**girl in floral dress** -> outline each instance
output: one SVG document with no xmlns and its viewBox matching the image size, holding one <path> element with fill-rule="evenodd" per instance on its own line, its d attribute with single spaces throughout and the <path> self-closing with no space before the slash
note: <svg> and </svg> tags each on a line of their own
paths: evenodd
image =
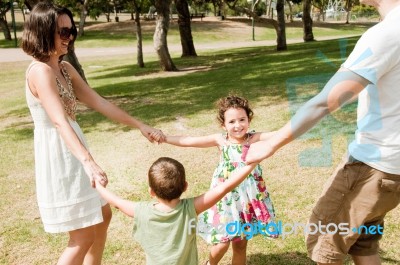
<svg viewBox="0 0 400 265">
<path fill-rule="evenodd" d="M 274 221 L 275 215 L 273 205 L 263 179 L 261 166 L 257 165 L 248 177 L 236 188 L 211 208 L 199 215 L 198 222 L 198 233 L 205 239 L 207 243 L 212 245 L 207 264 L 216 265 L 223 257 L 232 242 L 233 255 L 232 260 L 233 264 L 246 264 L 246 257 L 247 239 L 258 233 L 272 237 L 277 237 L 276 232 L 269 229 L 268 224 Z M 249 145 L 255 142 L 266 140 L 272 136 L 273 132 L 264 133 L 249 131 L 249 127 L 253 114 L 246 99 L 235 96 L 229 96 L 221 99 L 217 102 L 218 112 L 218 120 L 226 133 L 198 137 L 182 136 L 166 136 L 166 142 L 180 147 L 210 147 L 217 146 L 220 151 L 220 161 L 212 177 L 211 188 L 215 187 L 226 180 L 234 170 L 245 165 L 244 158 Z M 260 232 L 259 227 L 264 227 Z"/>
</svg>

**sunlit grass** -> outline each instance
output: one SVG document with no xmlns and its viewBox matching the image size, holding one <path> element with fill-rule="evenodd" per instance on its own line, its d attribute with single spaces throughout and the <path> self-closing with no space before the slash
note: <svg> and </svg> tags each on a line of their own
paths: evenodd
<svg viewBox="0 0 400 265">
<path fill-rule="evenodd" d="M 291 113 L 319 90 L 343 61 L 341 49 L 347 56 L 358 38 L 348 38 L 346 42 L 336 40 L 308 43 L 290 44 L 288 51 L 277 53 L 273 47 L 226 49 L 217 52 L 203 51 L 198 58 L 181 58 L 177 55 L 173 55 L 174 62 L 181 71 L 176 73 L 160 73 L 155 55 L 146 59 L 146 68 L 137 68 L 134 55 L 98 58 L 84 57 L 81 61 L 90 85 L 102 95 L 120 106 L 136 117 L 171 134 L 203 135 L 222 131 L 215 119 L 214 101 L 232 92 L 248 97 L 255 113 L 251 127 L 258 131 L 268 131 L 280 128 L 290 117 Z M 2 63 L 0 74 L 0 147 L 0 198 L 2 202 L 0 206 L 0 264 L 54 264 L 66 244 L 67 237 L 63 235 L 51 235 L 43 232 L 36 204 L 33 157 L 33 126 L 25 103 L 24 74 L 28 62 Z M 182 162 L 186 168 L 189 186 L 184 196 L 195 196 L 207 190 L 214 169 L 218 161 L 218 152 L 216 148 L 208 149 L 179 148 L 163 144 L 159 146 L 147 142 L 139 132 L 111 122 L 93 111 L 81 108 L 77 119 L 85 133 L 92 154 L 111 179 L 108 187 L 123 197 L 133 200 L 151 199 L 147 191 L 146 172 L 151 163 L 161 156 L 171 156 Z M 271 158 L 262 162 L 267 185 L 275 205 L 278 220 L 285 222 L 306 222 L 313 205 L 319 195 L 326 180 L 340 160 L 354 129 L 354 105 L 323 120 L 321 124 L 304 136 L 278 152 Z M 249 242 L 248 255 L 248 265 L 300 265 L 313 264 L 307 257 L 302 234 L 290 235 L 286 239 L 268 240 L 258 236 Z M 131 237 L 132 221 L 115 210 L 104 257 L 104 264 L 144 264 L 144 254 L 140 247 Z M 383 264 L 398 264 L 400 257 L 398 238 L 399 232 L 397 222 L 400 216 L 398 209 L 388 215 L 385 225 L 385 234 L 381 244 Z M 199 253 L 202 264 L 206 259 L 208 246 L 198 238 Z M 228 253 L 221 264 L 228 264 L 232 253 Z M 88 31 L 88 40 L 96 38 Z"/>
</svg>

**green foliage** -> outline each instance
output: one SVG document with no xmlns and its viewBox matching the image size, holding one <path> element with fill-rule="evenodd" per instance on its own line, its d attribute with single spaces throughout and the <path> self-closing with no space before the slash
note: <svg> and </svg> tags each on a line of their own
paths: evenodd
<svg viewBox="0 0 400 265">
<path fill-rule="evenodd" d="M 9 1 L 7 0 L 1 0 L 0 3 L 0 16 L 2 17 L 10 10 L 11 6 Z"/>
<path fill-rule="evenodd" d="M 266 13 L 266 8 L 267 10 L 266 3 L 263 1 L 259 2 L 255 7 L 255 13 L 259 16 L 261 16 Z"/>
<path fill-rule="evenodd" d="M 138 68 L 134 62 L 134 53 L 116 56 L 112 56 L 105 53 L 80 58 L 90 85 L 103 96 L 145 122 L 161 129 L 166 133 L 203 135 L 222 131 L 215 120 L 214 100 L 233 91 L 248 98 L 255 113 L 251 128 L 268 131 L 278 129 L 290 119 L 290 104 L 301 104 L 318 91 L 327 79 L 314 77 L 328 77 L 339 68 L 344 58 L 354 46 L 358 37 L 348 38 L 346 44 L 340 45 L 338 40 L 318 41 L 308 43 L 288 44 L 288 51 L 276 52 L 274 46 L 231 49 L 226 43 L 244 39 L 237 33 L 232 37 L 223 26 L 198 22 L 194 27 L 199 56 L 195 58 L 180 58 L 180 53 L 171 50 L 175 63 L 182 71 L 171 73 L 160 73 L 156 56 L 147 57 L 146 68 Z M 24 89 L 25 82 L 24 73 L 31 61 L 22 61 L 11 63 L 2 63 L 0 74 L 0 153 L 0 213 L 0 234 L 3 245 L 0 249 L 0 264 L 54 264 L 68 242 L 68 235 L 46 234 L 43 230 L 35 200 L 33 136 L 33 125 L 25 102 Z M 146 174 L 149 164 L 160 156 L 172 156 L 185 164 L 189 186 L 186 197 L 198 195 L 208 189 L 211 175 L 218 158 L 216 149 L 177 148 L 166 145 L 153 145 L 147 142 L 138 130 L 131 130 L 105 119 L 102 115 L 88 109 L 79 108 L 78 121 L 85 132 L 92 154 L 110 178 L 109 188 L 125 198 L 135 200 L 150 199 L 147 189 Z M 284 222 L 306 222 L 325 181 L 332 172 L 346 148 L 346 138 L 354 129 L 354 117 L 347 123 L 348 111 L 342 111 L 323 121 L 328 131 L 316 126 L 309 138 L 296 140 L 263 163 L 265 181 L 274 203 L 278 218 Z M 313 264 L 307 256 L 303 235 L 299 233 L 285 239 L 267 240 L 262 237 L 256 237 L 249 242 L 247 263 L 254 265 L 309 265 Z M 125 264 L 140 265 L 145 264 L 145 257 L 140 247 L 131 237 L 132 220 L 114 210 L 104 257 L 104 264 Z M 338 134 L 343 134 L 345 138 L 333 138 L 332 145 L 334 164 L 329 168 L 299 166 L 299 155 L 302 151 L 320 146 L 319 138 L 324 137 L 324 133 Z M 400 214 L 399 208 L 388 214 L 385 224 L 385 234 L 380 246 L 383 265 L 395 265 L 400 260 L 398 234 L 398 222 Z M 121 39 L 123 33 L 113 32 L 108 28 L 104 31 L 89 29 L 86 36 L 78 43 L 79 47 L 98 47 L 105 44 L 121 46 L 132 45 L 133 38 Z M 367 26 L 352 25 L 340 26 L 335 23 L 321 28 L 315 27 L 317 36 L 338 36 L 361 34 Z M 204 264 L 209 248 L 199 237 L 198 244 L 200 264 Z M 291 101 L 288 97 L 288 81 L 296 81 L 297 99 Z M 302 32 L 299 26 L 292 26 L 288 28 L 290 40 L 300 39 Z M 204 43 L 218 47 L 214 51 L 200 49 Z M 272 30 L 268 28 L 272 33 L 263 32 L 263 38 L 276 39 Z M 220 264 L 228 264 L 232 255 L 230 250 Z M 180 36 L 175 28 L 169 37 Z M 147 39 L 151 40 L 150 30 Z"/>
<path fill-rule="evenodd" d="M 363 5 L 357 5 L 352 7 L 352 14 L 357 16 L 358 17 L 375 17 L 379 16 L 379 14 L 375 7 Z"/>
<path fill-rule="evenodd" d="M 170 133 L 203 135 L 219 131 L 215 117 L 214 100 L 233 91 L 248 98 L 255 112 L 255 118 L 252 122 L 253 128 L 260 130 L 275 130 L 284 124 L 289 118 L 287 82 L 298 78 L 305 80 L 297 87 L 305 97 L 317 93 L 316 88 L 326 81 L 311 78 L 317 74 L 325 74 L 329 77 L 342 63 L 338 40 L 290 44 L 288 51 L 277 53 L 273 47 L 263 47 L 232 49 L 224 47 L 222 51 L 204 52 L 197 58 L 174 58 L 181 69 L 201 69 L 197 71 L 183 71 L 179 74 L 160 74 L 157 61 L 147 62 L 147 68 L 141 69 L 135 66 L 128 56 L 92 58 L 85 58 L 81 61 L 91 85 L 102 95 L 137 117 Z M 3 148 L 0 154 L 0 192 L 3 203 L 0 207 L 1 212 L 0 231 L 5 245 L 0 251 L 0 264 L 53 264 L 67 243 L 66 235 L 51 235 L 44 233 L 34 200 L 33 127 L 24 99 L 24 72 L 29 62 L 4 63 L 5 71 L 0 72 L 0 102 L 2 107 L 0 118 L 0 143 Z M 217 161 L 216 150 L 179 148 L 166 145 L 155 146 L 147 143 L 137 130 L 127 131 L 122 127 L 107 120 L 101 115 L 91 110 L 81 110 L 77 120 L 84 130 L 94 156 L 110 177 L 109 188 L 125 198 L 139 200 L 150 199 L 147 192 L 145 174 L 148 164 L 160 156 L 173 156 L 186 166 L 189 186 L 186 197 L 197 195 L 208 189 L 210 176 Z M 284 222 L 306 222 L 309 214 L 323 184 L 334 168 L 300 167 L 298 161 L 299 151 L 318 146 L 318 139 L 325 131 L 318 127 L 313 132 L 313 138 L 300 139 L 279 152 L 263 164 L 266 184 L 274 202 L 278 218 Z M 314 264 L 307 258 L 303 235 L 299 233 L 285 239 L 267 240 L 262 237 L 256 237 L 249 242 L 247 262 L 254 265 L 274 264 L 297 265 L 309 265 Z M 115 210 L 104 255 L 104 264 L 145 264 L 145 258 L 140 248 L 131 237 L 132 221 Z M 385 223 L 385 239 L 381 245 L 384 265 L 392 265 L 399 258 L 398 227 L 396 221 L 399 215 L 398 211 L 389 216 Z M 346 137 L 354 128 L 350 122 L 342 128 L 335 128 L 338 122 L 328 118 L 324 123 L 333 132 L 340 130 Z M 208 248 L 202 240 L 198 239 L 199 255 L 202 263 L 207 258 Z M 335 165 L 346 147 L 344 143 L 341 147 L 335 147 Z M 346 44 L 347 52 L 351 50 L 358 38 L 350 38 Z M 331 63 L 327 63 L 317 56 L 317 51 L 322 52 Z M 232 253 L 228 252 L 222 263 L 227 265 Z M 185 131 L 177 129 L 181 123 Z"/>
</svg>

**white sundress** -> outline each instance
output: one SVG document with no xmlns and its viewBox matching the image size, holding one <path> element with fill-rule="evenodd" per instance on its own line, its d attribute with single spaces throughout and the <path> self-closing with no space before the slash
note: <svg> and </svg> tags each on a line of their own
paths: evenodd
<svg viewBox="0 0 400 265">
<path fill-rule="evenodd" d="M 35 169 L 37 201 L 42 221 L 46 232 L 53 233 L 57 233 L 71 231 L 90 226 L 103 222 L 101 207 L 105 205 L 105 201 L 101 199 L 98 193 L 91 185 L 82 165 L 70 151 L 62 138 L 53 124 L 38 98 L 33 95 L 29 87 L 28 78 L 26 78 L 26 100 L 35 126 L 34 131 Z M 82 132 L 79 126 L 75 120 L 76 100 L 69 74 L 61 61 L 60 65 L 68 86 L 66 89 L 62 86 L 58 79 L 56 80 L 60 96 L 69 119 L 70 124 L 83 144 L 87 146 Z M 27 71 L 27 77 L 31 68 L 41 62 L 33 62 L 29 67 Z"/>
</svg>

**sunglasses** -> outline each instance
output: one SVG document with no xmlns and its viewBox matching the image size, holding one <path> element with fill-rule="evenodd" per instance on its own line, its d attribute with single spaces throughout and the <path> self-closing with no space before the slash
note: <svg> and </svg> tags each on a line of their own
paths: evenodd
<svg viewBox="0 0 400 265">
<path fill-rule="evenodd" d="M 59 35 L 62 40 L 69 40 L 71 35 L 73 35 L 75 37 L 77 35 L 77 31 L 75 27 L 70 28 L 64 27 L 62 27 L 58 32 Z"/>
</svg>

